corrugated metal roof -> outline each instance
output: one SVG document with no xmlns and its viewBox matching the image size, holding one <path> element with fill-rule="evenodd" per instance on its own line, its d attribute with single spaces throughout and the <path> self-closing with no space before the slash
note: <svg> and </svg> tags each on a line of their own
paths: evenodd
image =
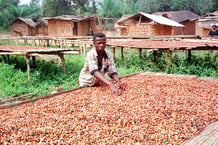
<svg viewBox="0 0 218 145">
<path fill-rule="evenodd" d="M 126 14 L 127 15 L 122 15 L 122 16 L 116 23 L 122 22 L 124 20 L 134 15 L 130 15 Z"/>
<path fill-rule="evenodd" d="M 143 13 L 142 12 L 140 13 L 147 17 L 160 24 L 162 24 L 172 26 L 180 27 L 184 27 L 184 25 L 178 23 L 169 19 L 162 16 L 155 15 L 151 14 Z"/>
<path fill-rule="evenodd" d="M 15 21 L 19 20 L 25 23 L 31 27 L 36 27 L 37 26 L 37 22 L 36 24 L 32 19 L 26 18 L 17 17 L 16 19 L 12 21 L 9 25 L 12 25 Z"/>
<path fill-rule="evenodd" d="M 45 20 L 50 20 L 55 19 L 62 20 L 73 21 L 77 22 L 78 21 L 88 20 L 93 19 L 96 17 L 93 15 L 64 15 L 55 17 L 42 18 Z"/>
<path fill-rule="evenodd" d="M 145 17 L 146 17 L 156 22 L 157 23 L 165 25 L 173 26 L 178 27 L 184 27 L 184 25 L 178 23 L 165 17 L 151 14 L 140 12 L 136 14 L 126 18 L 119 22 L 116 23 L 119 24 L 120 24 L 125 21 L 134 17 L 136 17 L 142 15 Z"/>
<path fill-rule="evenodd" d="M 179 22 L 189 21 L 193 20 L 199 17 L 200 16 L 188 10 L 184 10 L 182 11 L 173 11 L 159 12 L 155 12 L 152 14 L 159 15 L 167 15 L 168 18 L 176 22 L 181 23 Z"/>
</svg>

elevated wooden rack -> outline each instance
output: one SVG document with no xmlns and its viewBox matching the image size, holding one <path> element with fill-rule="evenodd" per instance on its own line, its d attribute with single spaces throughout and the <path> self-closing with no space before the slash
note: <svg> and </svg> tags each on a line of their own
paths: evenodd
<svg viewBox="0 0 218 145">
<path fill-rule="evenodd" d="M 0 54 L 2 57 L 3 64 L 5 61 L 5 55 L 21 55 L 25 56 L 27 67 L 28 79 L 29 83 L 31 82 L 30 71 L 30 57 L 32 57 L 33 62 L 33 66 L 35 66 L 35 57 L 41 55 L 56 55 L 61 59 L 63 72 L 65 73 L 65 62 L 64 55 L 74 54 L 75 55 L 80 54 L 80 51 L 76 50 L 69 49 L 65 49 L 47 48 L 32 47 L 24 46 L 6 46 L 0 45 Z"/>
</svg>

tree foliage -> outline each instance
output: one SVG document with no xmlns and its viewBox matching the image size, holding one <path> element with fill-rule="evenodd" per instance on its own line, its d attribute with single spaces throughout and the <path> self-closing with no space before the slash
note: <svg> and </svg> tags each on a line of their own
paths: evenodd
<svg viewBox="0 0 218 145">
<path fill-rule="evenodd" d="M 43 16 L 48 17 L 52 17 L 60 15 L 64 15 L 71 14 L 71 10 L 72 6 L 71 0 L 44 0 L 43 7 Z"/>
<path fill-rule="evenodd" d="M 5 29 L 9 28 L 8 24 L 10 24 L 14 19 L 18 17 L 27 18 L 31 18 L 37 21 L 37 20 L 41 15 L 41 8 L 40 6 L 36 4 L 30 5 L 19 5 L 19 0 L 0 0 L 0 10 L 1 8 L 0 15 L 0 27 L 5 28 Z M 34 0 L 33 0 L 31 1 L 33 2 Z M 38 1 L 36 0 L 34 1 Z"/>
<path fill-rule="evenodd" d="M 114 17 L 118 18 L 124 14 L 135 14 L 138 12 L 143 12 L 150 13 L 162 11 L 170 11 L 189 10 L 197 14 L 202 15 L 213 12 L 218 10 L 218 0 L 31 0 L 30 5 L 19 5 L 19 0 L 0 0 L 0 28 L 9 28 L 8 24 L 13 21 L 16 17 L 31 18 L 35 21 L 41 17 L 51 17 L 60 15 L 77 14 L 97 14 L 102 17 Z M 43 3 L 40 6 L 40 1 Z"/>
<path fill-rule="evenodd" d="M 99 15 L 103 17 L 118 17 L 122 15 L 122 5 L 120 0 L 115 1 L 109 0 L 103 0 L 103 2 L 98 4 L 100 5 L 100 7 L 98 11 Z"/>
</svg>

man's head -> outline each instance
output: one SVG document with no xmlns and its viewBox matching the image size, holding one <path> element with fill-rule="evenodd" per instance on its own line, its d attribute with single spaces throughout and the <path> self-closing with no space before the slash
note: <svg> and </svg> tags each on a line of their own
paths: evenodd
<svg viewBox="0 0 218 145">
<path fill-rule="evenodd" d="M 106 46 L 106 38 L 105 34 L 101 33 L 95 33 L 93 36 L 93 43 L 95 47 L 98 54 L 103 54 L 104 50 Z"/>
<path fill-rule="evenodd" d="M 215 29 L 216 27 L 216 25 L 212 25 L 212 29 Z"/>
</svg>

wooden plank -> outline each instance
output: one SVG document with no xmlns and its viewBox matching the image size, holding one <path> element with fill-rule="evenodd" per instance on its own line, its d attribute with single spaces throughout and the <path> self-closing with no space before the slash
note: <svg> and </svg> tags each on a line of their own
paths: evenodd
<svg viewBox="0 0 218 145">
<path fill-rule="evenodd" d="M 30 85 L 31 82 L 31 80 L 30 75 L 31 77 L 30 72 L 30 65 L 29 60 L 30 62 L 30 56 L 29 55 L 25 55 L 27 67 L 28 81 Z"/>
<path fill-rule="evenodd" d="M 218 143 L 218 122 L 215 122 L 210 124 L 198 135 L 193 137 L 186 141 L 181 144 L 182 145 L 217 145 Z"/>
<path fill-rule="evenodd" d="M 73 54 L 78 55 L 80 54 L 80 51 L 68 51 L 66 52 L 60 52 L 60 53 L 65 55 L 69 55 Z"/>
<path fill-rule="evenodd" d="M 0 52 L 0 55 L 25 55 L 27 53 L 19 52 Z"/>
<path fill-rule="evenodd" d="M 121 47 L 121 58 L 124 59 L 124 47 Z"/>
<path fill-rule="evenodd" d="M 1 100 L 0 99 L 0 104 L 3 104 L 7 102 L 11 102 L 21 99 L 26 99 L 26 97 L 34 94 L 39 93 L 37 92 L 39 91 L 35 92 L 23 95 L 16 97 L 8 99 L 8 98 Z"/>
<path fill-rule="evenodd" d="M 58 55 L 60 58 L 62 62 L 62 66 L 63 72 L 64 74 L 66 72 L 65 67 L 65 62 L 64 55 L 62 54 L 58 54 Z"/>
<path fill-rule="evenodd" d="M 167 57 L 168 55 L 168 59 L 167 72 L 171 71 L 170 70 L 172 61 L 172 51 L 170 50 L 168 50 Z"/>
</svg>

